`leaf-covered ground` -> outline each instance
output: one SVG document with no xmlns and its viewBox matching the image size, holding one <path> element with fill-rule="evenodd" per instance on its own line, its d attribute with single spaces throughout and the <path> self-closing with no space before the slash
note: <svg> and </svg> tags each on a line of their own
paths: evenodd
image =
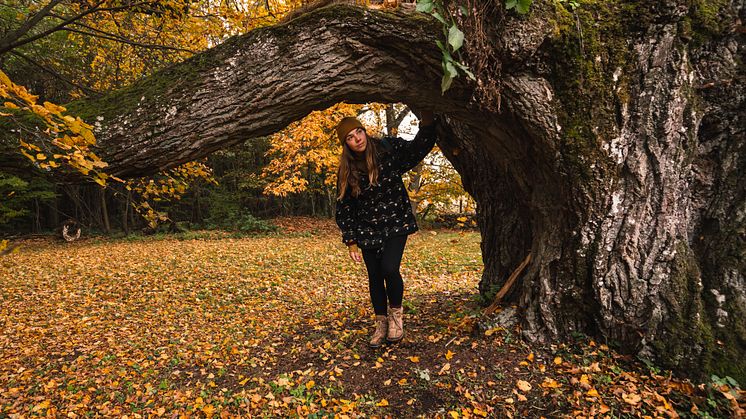
<svg viewBox="0 0 746 419">
<path fill-rule="evenodd" d="M 644 367 L 616 354 L 605 345 L 582 338 L 570 345 L 533 349 L 520 341 L 516 330 L 475 328 L 480 308 L 476 288 L 481 268 L 478 232 L 421 232 L 409 239 L 402 270 L 405 281 L 405 340 L 399 344 L 375 350 L 366 347 L 372 324 L 364 266 L 351 263 L 332 224 L 302 220 L 283 220 L 284 232 L 264 237 L 240 238 L 210 233 L 128 240 L 91 239 L 69 244 L 47 241 L 25 242 L 20 251 L 0 260 L 0 417 L 51 416 L 67 417 L 92 416 L 163 417 L 194 416 L 265 416 L 522 417 L 592 416 L 609 417 L 739 416 L 744 394 L 726 380 L 700 385 L 673 379 L 653 366 Z"/>
</svg>

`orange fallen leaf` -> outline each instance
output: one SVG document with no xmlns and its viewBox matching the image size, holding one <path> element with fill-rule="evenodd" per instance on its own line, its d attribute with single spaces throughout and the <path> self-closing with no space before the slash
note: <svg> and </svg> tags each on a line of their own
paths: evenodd
<svg viewBox="0 0 746 419">
<path fill-rule="evenodd" d="M 541 383 L 541 386 L 545 388 L 557 388 L 561 387 L 561 384 L 555 380 L 548 377 L 543 380 L 545 381 Z"/>
</svg>

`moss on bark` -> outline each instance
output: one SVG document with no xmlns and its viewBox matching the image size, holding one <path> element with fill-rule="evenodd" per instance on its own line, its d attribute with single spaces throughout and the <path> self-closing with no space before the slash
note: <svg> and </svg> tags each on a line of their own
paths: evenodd
<svg viewBox="0 0 746 419">
<path fill-rule="evenodd" d="M 731 376 L 741 383 L 746 382 L 746 366 L 743 362 L 743 353 L 739 353 L 740 344 L 737 336 L 744 336 L 744 330 L 733 330 L 725 327 L 718 329 L 711 326 L 718 323 L 716 313 L 707 311 L 706 307 L 718 307 L 718 302 L 712 301 L 715 297 L 705 285 L 700 271 L 698 258 L 686 243 L 681 242 L 676 246 L 677 252 L 671 277 L 671 294 L 665 298 L 672 312 L 682 314 L 670 316 L 663 326 L 661 337 L 653 343 L 659 363 L 664 367 L 690 375 L 698 373 L 700 379 L 706 380 L 711 373 L 721 376 Z M 723 306 L 730 316 L 743 315 L 743 309 L 736 306 L 735 301 L 726 301 Z"/>
</svg>

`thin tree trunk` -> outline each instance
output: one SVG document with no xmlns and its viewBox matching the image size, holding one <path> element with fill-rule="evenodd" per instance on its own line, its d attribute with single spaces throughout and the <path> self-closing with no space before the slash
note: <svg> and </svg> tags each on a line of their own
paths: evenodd
<svg viewBox="0 0 746 419">
<path fill-rule="evenodd" d="M 103 223 L 104 230 L 107 234 L 111 234 L 111 228 L 108 213 L 108 209 L 106 201 L 106 188 L 100 188 L 100 207 Z"/>
<path fill-rule="evenodd" d="M 130 210 L 131 200 L 131 190 L 127 189 L 125 201 L 123 211 L 122 224 L 125 235 L 130 235 L 130 223 L 128 222 L 128 218 Z"/>
<path fill-rule="evenodd" d="M 34 210 L 34 214 L 32 226 L 32 232 L 36 234 L 40 232 L 41 230 L 40 215 L 40 207 L 39 202 L 37 198 L 34 198 L 33 203 Z"/>
</svg>

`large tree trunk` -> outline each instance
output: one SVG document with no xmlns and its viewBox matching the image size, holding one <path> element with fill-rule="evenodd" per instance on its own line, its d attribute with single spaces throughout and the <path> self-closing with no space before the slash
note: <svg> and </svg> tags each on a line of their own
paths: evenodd
<svg viewBox="0 0 746 419">
<path fill-rule="evenodd" d="M 486 1 L 469 3 L 473 13 L 461 21 L 466 30 L 466 62 L 478 71 L 479 83 L 474 86 L 459 80 L 445 96 L 440 93 L 441 64 L 435 40 L 442 33 L 438 23 L 421 14 L 376 12 L 345 6 L 326 7 L 280 26 L 252 31 L 102 99 L 72 104 L 69 108 L 95 122 L 102 153 L 116 176 L 141 175 L 182 163 L 245 140 L 273 133 L 310 112 L 339 102 L 404 102 L 415 110 L 429 108 L 442 115 L 439 145 L 462 175 L 465 186 L 477 201 L 485 271 L 479 288 L 484 292 L 501 284 L 529 251 L 533 261 L 510 298 L 522 307 L 524 336 L 537 341 L 554 340 L 579 332 L 600 335 L 628 351 L 652 357 L 681 372 L 727 374 L 746 382 L 746 319 L 744 219 L 746 215 L 744 116 L 743 29 L 736 26 L 740 6 L 723 2 L 690 2 L 671 0 L 622 4 L 611 2 L 582 3 L 576 11 L 563 10 L 561 3 L 535 0 L 529 17 L 517 18 Z"/>
</svg>

